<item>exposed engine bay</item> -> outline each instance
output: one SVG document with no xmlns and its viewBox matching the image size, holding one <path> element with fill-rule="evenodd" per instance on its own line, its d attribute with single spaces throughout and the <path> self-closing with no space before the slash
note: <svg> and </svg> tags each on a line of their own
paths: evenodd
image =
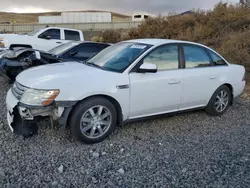
<svg viewBox="0 0 250 188">
<path fill-rule="evenodd" d="M 5 78 L 9 79 L 10 83 L 14 82 L 17 75 L 24 70 L 34 66 L 45 65 L 45 64 L 56 63 L 61 62 L 60 58 L 54 55 L 47 52 L 42 51 L 29 48 L 16 48 L 12 50 L 7 50 L 0 60 L 0 74 L 4 75 Z"/>
</svg>

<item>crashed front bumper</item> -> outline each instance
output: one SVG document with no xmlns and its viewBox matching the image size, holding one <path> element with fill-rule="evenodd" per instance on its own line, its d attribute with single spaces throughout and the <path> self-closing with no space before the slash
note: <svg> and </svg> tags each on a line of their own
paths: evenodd
<svg viewBox="0 0 250 188">
<path fill-rule="evenodd" d="M 28 136 L 36 133 L 38 128 L 37 125 L 37 120 L 43 117 L 49 117 L 53 119 L 51 120 L 56 120 L 58 121 L 60 126 L 66 126 L 67 120 L 70 112 L 72 108 L 73 103 L 70 105 L 65 105 L 61 106 L 53 105 L 44 107 L 42 106 L 32 106 L 23 104 L 15 97 L 10 89 L 7 94 L 6 99 L 7 114 L 7 118 L 8 124 L 12 132 L 23 135 L 27 135 Z"/>
</svg>

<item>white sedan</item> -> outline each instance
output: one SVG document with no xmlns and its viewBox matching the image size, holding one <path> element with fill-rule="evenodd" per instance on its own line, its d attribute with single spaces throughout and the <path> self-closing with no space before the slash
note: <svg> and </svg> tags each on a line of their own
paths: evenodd
<svg viewBox="0 0 250 188">
<path fill-rule="evenodd" d="M 37 132 L 38 127 L 36 121 L 39 117 L 49 117 L 53 120 L 58 120 L 60 127 L 69 126 L 74 137 L 86 143 L 96 143 L 102 141 L 113 132 L 116 126 L 121 124 L 125 121 L 145 117 L 199 108 L 204 109 L 211 115 L 216 116 L 222 115 L 232 103 L 234 98 L 238 97 L 243 91 L 245 87 L 245 67 L 228 63 L 225 59 L 213 50 L 203 45 L 184 41 L 157 39 L 139 39 L 120 42 L 107 48 L 84 63 L 75 62 L 46 65 L 28 69 L 17 76 L 15 83 L 8 93 L 6 98 L 8 123 L 12 131 L 25 136 L 29 136 Z"/>
</svg>

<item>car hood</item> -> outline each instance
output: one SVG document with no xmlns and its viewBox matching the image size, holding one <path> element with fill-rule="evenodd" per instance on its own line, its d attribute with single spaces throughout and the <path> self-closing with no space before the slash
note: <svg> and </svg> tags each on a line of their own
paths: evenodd
<svg viewBox="0 0 250 188">
<path fill-rule="evenodd" d="M 107 71 L 94 67 L 89 66 L 81 63 L 75 62 L 67 62 L 63 63 L 58 63 L 46 65 L 39 66 L 28 69 L 22 72 L 16 77 L 16 81 L 25 86 L 30 88 L 41 89 L 58 89 L 65 88 L 65 85 L 68 85 L 69 88 L 73 85 L 77 86 L 82 85 L 87 82 L 90 84 L 96 82 L 105 81 L 105 79 L 112 79 L 110 75 L 117 75 L 118 73 L 111 72 Z"/>
<path fill-rule="evenodd" d="M 2 57 L 11 59 L 16 58 L 20 55 L 26 52 L 33 52 L 36 50 L 29 48 L 18 48 L 20 49 L 11 50 L 7 49 L 9 50 L 6 50 L 6 52 Z"/>
<path fill-rule="evenodd" d="M 11 34 L 0 34 L 0 39 L 4 41 L 5 45 L 7 45 L 7 46 L 11 44 L 12 42 L 16 42 L 14 43 L 18 42 L 15 40 L 19 40 L 19 43 L 21 39 L 23 41 L 27 40 L 31 40 L 31 37 L 27 35 Z"/>
<path fill-rule="evenodd" d="M 19 34 L 14 34 L 10 33 L 12 34 L 0 34 L 0 38 L 7 37 L 11 36 L 9 37 L 14 36 L 18 35 Z"/>
<path fill-rule="evenodd" d="M 23 37 L 21 36 L 26 37 L 27 37 L 30 35 L 24 34 L 11 33 L 7 33 L 5 34 L 0 34 L 0 38 L 3 38 L 8 37 L 6 38 L 16 36 L 20 37 L 18 36 Z"/>
</svg>

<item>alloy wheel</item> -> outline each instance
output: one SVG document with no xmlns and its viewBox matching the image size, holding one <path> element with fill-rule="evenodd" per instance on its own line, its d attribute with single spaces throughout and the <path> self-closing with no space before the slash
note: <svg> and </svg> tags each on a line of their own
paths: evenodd
<svg viewBox="0 0 250 188">
<path fill-rule="evenodd" d="M 111 125 L 112 121 L 112 115 L 109 109 L 108 109 L 104 106 L 99 105 L 90 108 L 85 112 L 81 119 L 80 124 L 80 129 L 83 135 L 84 134 L 86 137 L 91 138 L 98 138 L 105 134 L 108 130 Z"/>
<path fill-rule="evenodd" d="M 217 112 L 223 112 L 227 107 L 229 103 L 229 93 L 225 90 L 221 90 L 216 97 L 215 104 L 215 108 Z"/>
</svg>

